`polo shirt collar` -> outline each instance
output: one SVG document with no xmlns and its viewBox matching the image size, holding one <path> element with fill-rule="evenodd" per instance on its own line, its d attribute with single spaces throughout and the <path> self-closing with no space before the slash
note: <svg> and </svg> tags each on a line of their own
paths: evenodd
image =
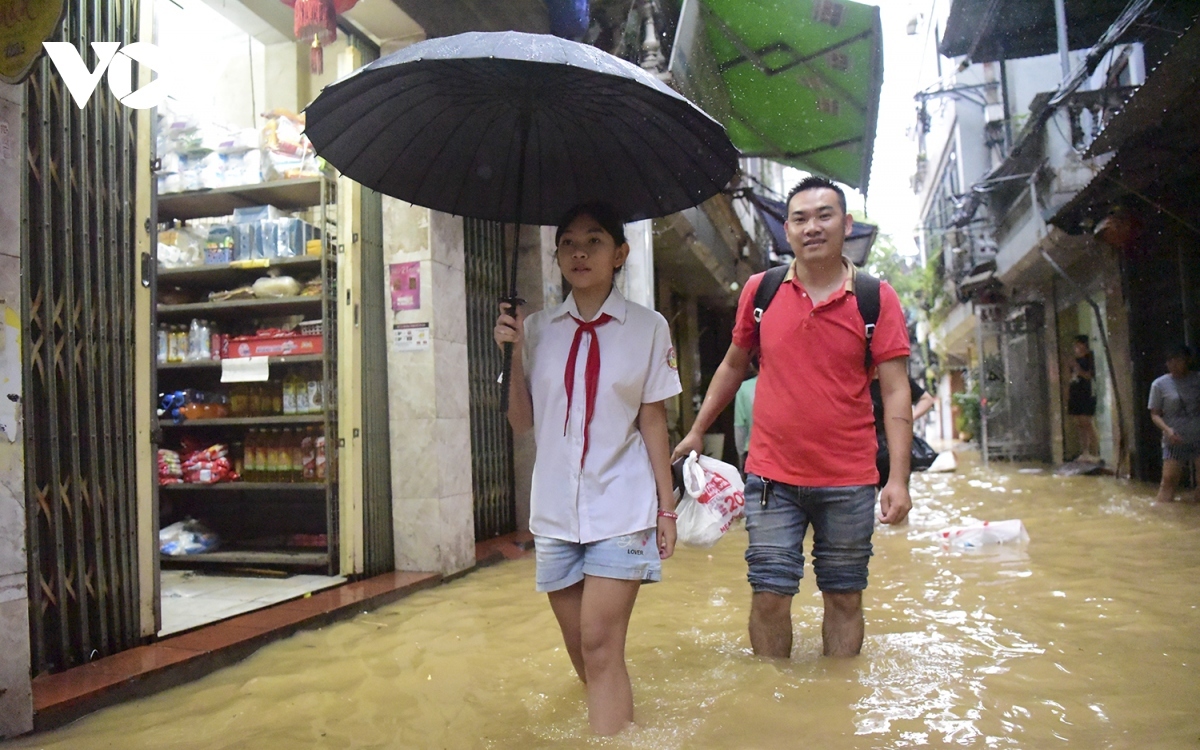
<svg viewBox="0 0 1200 750">
<path fill-rule="evenodd" d="M 607 314 L 619 323 L 624 324 L 627 311 L 627 302 L 623 296 L 614 284 L 609 295 L 596 315 Z M 553 312 L 550 316 L 552 320 L 561 318 L 569 314 L 577 319 L 582 319 L 572 292 Z"/>
<path fill-rule="evenodd" d="M 857 269 L 844 255 L 841 259 L 843 265 L 849 272 L 845 281 L 844 292 L 850 294 L 854 294 L 854 282 Z M 794 280 L 796 277 L 796 265 L 797 261 L 794 258 L 784 279 L 785 282 Z"/>
</svg>

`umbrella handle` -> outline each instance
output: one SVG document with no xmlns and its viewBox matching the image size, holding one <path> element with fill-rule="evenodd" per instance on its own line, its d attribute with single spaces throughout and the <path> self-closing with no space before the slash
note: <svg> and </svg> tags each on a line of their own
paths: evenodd
<svg viewBox="0 0 1200 750">
<path fill-rule="evenodd" d="M 513 344 L 506 342 L 503 347 L 504 358 L 500 380 L 501 388 L 500 410 L 503 414 L 507 414 L 509 402 L 509 381 L 511 373 Z M 515 315 L 516 308 L 525 304 L 526 300 L 515 295 L 500 299 L 505 314 Z"/>
</svg>

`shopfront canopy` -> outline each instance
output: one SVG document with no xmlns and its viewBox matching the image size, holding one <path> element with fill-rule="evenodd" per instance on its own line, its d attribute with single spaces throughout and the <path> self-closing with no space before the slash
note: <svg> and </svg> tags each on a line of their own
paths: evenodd
<svg viewBox="0 0 1200 750">
<path fill-rule="evenodd" d="M 878 7 L 834 0 L 684 0 L 669 67 L 679 90 L 720 121 L 744 156 L 766 158 L 828 177 L 865 192 L 868 184 L 882 77 L 881 27 Z"/>
</svg>

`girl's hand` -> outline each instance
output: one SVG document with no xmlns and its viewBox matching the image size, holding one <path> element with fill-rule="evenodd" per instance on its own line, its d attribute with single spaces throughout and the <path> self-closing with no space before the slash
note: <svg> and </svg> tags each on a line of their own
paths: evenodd
<svg viewBox="0 0 1200 750">
<path fill-rule="evenodd" d="M 659 549 L 660 559 L 664 560 L 670 558 L 673 554 L 675 547 L 677 537 L 676 520 L 664 517 L 659 517 L 657 523 L 657 543 Z"/>
<path fill-rule="evenodd" d="M 1177 445 L 1184 442 L 1181 436 L 1173 429 L 1169 429 L 1166 434 L 1167 440 L 1169 444 Z"/>
<path fill-rule="evenodd" d="M 520 351 L 524 335 L 523 327 L 524 315 L 520 308 L 516 308 L 514 316 L 513 306 L 502 302 L 500 306 L 501 313 L 498 317 L 494 332 L 494 339 L 502 349 L 505 343 L 511 343 L 517 351 Z"/>
</svg>

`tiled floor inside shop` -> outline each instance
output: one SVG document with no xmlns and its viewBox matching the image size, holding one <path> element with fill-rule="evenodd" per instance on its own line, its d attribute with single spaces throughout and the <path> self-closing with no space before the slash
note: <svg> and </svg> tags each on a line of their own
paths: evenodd
<svg viewBox="0 0 1200 750">
<path fill-rule="evenodd" d="M 295 575 L 280 579 L 243 576 L 224 576 L 195 571 L 163 570 L 161 574 L 162 629 L 157 633 L 160 637 L 183 631 L 282 602 L 345 583 L 347 578 L 337 576 Z"/>
</svg>

